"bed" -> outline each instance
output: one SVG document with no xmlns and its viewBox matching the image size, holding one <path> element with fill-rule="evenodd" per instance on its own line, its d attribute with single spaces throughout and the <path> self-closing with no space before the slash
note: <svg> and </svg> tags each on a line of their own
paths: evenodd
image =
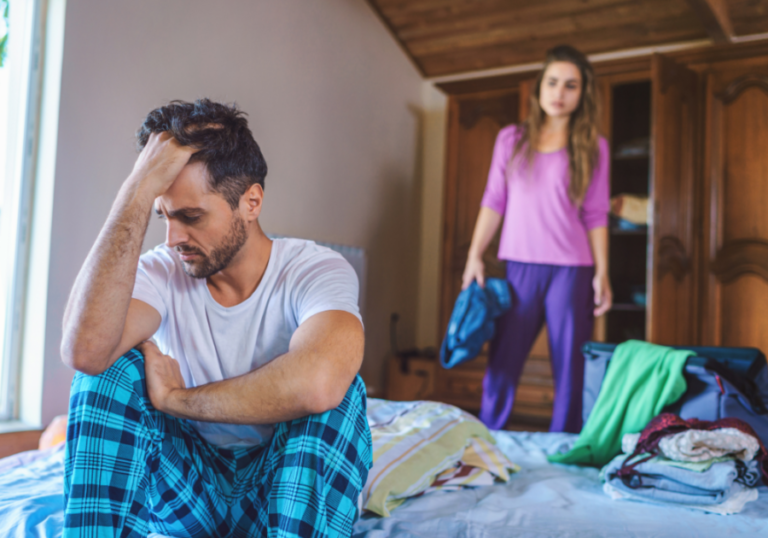
<svg viewBox="0 0 768 538">
<path fill-rule="evenodd" d="M 516 432 L 491 432 L 499 447 L 521 470 L 513 475 L 508 483 L 449 492 L 439 491 L 408 500 L 387 518 L 365 514 L 356 523 L 353 534 L 357 538 L 407 537 L 524 537 L 631 536 L 678 537 L 768 536 L 768 487 L 760 486 L 758 500 L 747 504 L 739 515 L 723 516 L 673 507 L 612 500 L 602 491 L 597 469 L 549 464 L 545 455 L 570 445 L 577 436 L 567 434 Z M 61 536 L 62 513 L 63 449 L 61 445 L 52 449 L 29 451 L 0 460 L 0 536 L 9 538 L 34 537 L 55 538 Z"/>
</svg>

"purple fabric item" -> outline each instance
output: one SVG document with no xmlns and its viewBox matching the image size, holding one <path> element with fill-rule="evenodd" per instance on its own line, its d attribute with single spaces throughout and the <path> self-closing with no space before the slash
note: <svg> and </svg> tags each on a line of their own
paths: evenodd
<svg viewBox="0 0 768 538">
<path fill-rule="evenodd" d="M 512 307 L 497 319 L 495 336 L 491 343 L 488 364 L 484 379 L 480 418 L 485 425 L 494 430 L 503 428 L 506 424 L 513 407 L 516 390 L 525 361 L 545 320 L 548 326 L 549 344 L 555 388 L 555 399 L 550 431 L 578 433 L 582 425 L 582 394 L 584 374 L 584 357 L 579 348 L 591 338 L 594 320 L 592 280 L 595 272 L 592 267 L 551 265 L 507 262 L 507 279 L 511 287 Z"/>
<path fill-rule="evenodd" d="M 590 266 L 594 264 L 587 234 L 588 230 L 607 226 L 609 208 L 609 163 L 610 155 L 607 141 L 601 137 L 599 143 L 599 158 L 581 208 L 573 205 L 568 196 L 569 175 L 569 152 L 564 148 L 552 153 L 537 153 L 530 168 L 521 156 L 515 158 L 514 166 L 508 167 L 518 132 L 516 124 L 501 129 L 496 141 L 487 184 L 481 205 L 504 216 L 498 255 L 500 259 L 531 263 L 572 266 Z"/>
</svg>

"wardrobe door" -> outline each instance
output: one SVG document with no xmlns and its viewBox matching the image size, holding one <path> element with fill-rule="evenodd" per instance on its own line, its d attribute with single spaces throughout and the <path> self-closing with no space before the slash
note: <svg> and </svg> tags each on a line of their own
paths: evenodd
<svg viewBox="0 0 768 538">
<path fill-rule="evenodd" d="M 486 183 L 496 137 L 501 128 L 518 120 L 519 95 L 516 89 L 455 96 L 450 97 L 449 105 L 443 251 L 440 317 L 440 341 L 445 333 L 455 301 L 461 290 L 461 279 Z M 435 393 L 431 398 L 475 411 L 479 410 L 482 394 L 482 381 L 486 363 L 485 357 L 483 353 L 479 358 L 449 370 L 437 368 L 435 375 Z M 487 276 L 505 278 L 504 264 L 497 259 L 498 233 L 483 256 Z"/>
<path fill-rule="evenodd" d="M 445 199 L 442 288 L 440 329 L 442 337 L 447 326 L 454 303 L 461 288 L 461 280 L 475 224 L 486 184 L 496 137 L 501 128 L 518 120 L 519 96 L 517 90 L 510 90 L 451 97 L 449 104 L 449 118 Z M 498 234 L 485 252 L 484 260 L 488 276 L 504 277 L 504 265 L 497 260 Z"/>
<path fill-rule="evenodd" d="M 768 62 L 752 60 L 713 67 L 706 77 L 706 111 L 707 115 L 705 169 L 705 253 L 703 264 L 707 280 L 704 287 L 703 339 L 704 344 L 727 346 L 753 346 L 768 352 L 768 214 L 766 207 L 768 195 Z"/>
<path fill-rule="evenodd" d="M 695 316 L 696 308 L 696 277 L 692 261 L 694 256 L 696 232 L 693 225 L 694 211 L 694 166 L 695 162 L 698 74 L 664 56 L 657 54 L 652 57 L 652 129 L 651 198 L 653 212 L 649 258 L 649 304 L 647 324 L 647 339 L 655 343 L 671 345 L 691 345 L 697 341 Z"/>
</svg>

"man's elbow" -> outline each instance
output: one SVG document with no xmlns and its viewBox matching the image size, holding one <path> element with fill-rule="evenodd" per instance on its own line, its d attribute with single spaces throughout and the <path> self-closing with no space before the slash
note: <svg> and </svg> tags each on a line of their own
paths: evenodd
<svg viewBox="0 0 768 538">
<path fill-rule="evenodd" d="M 337 408 L 343 401 L 351 382 L 344 382 L 337 378 L 333 379 L 328 375 L 326 379 L 320 380 L 314 383 L 312 389 L 307 394 L 306 406 L 309 414 L 320 414 Z"/>
<path fill-rule="evenodd" d="M 65 338 L 62 342 L 60 349 L 61 357 L 64 364 L 73 369 L 88 375 L 94 376 L 99 375 L 107 369 L 106 364 L 104 360 L 105 354 L 94 353 L 89 350 L 70 342 Z"/>
</svg>

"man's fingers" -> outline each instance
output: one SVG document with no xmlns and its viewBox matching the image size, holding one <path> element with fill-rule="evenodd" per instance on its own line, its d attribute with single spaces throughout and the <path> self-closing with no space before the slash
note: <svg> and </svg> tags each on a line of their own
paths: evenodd
<svg viewBox="0 0 768 538">
<path fill-rule="evenodd" d="M 136 347 L 145 355 L 150 352 L 159 352 L 159 349 L 155 343 L 151 340 L 146 340 L 141 343 Z"/>
</svg>

